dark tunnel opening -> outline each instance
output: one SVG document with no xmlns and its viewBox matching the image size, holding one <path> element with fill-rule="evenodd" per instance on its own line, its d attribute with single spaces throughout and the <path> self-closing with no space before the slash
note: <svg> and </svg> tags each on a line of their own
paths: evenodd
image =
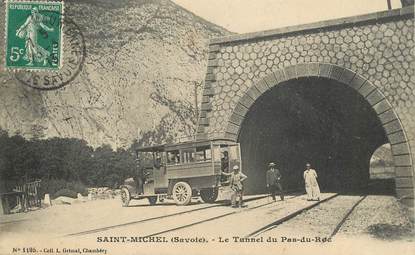
<svg viewBox="0 0 415 255">
<path fill-rule="evenodd" d="M 284 190 L 304 189 L 304 184 L 302 177 L 306 162 L 310 162 L 318 174 L 321 191 L 344 192 L 355 191 L 367 186 L 369 182 L 369 171 L 370 159 L 374 151 L 380 146 L 388 142 L 385 132 L 373 109 L 357 91 L 336 81 L 323 78 L 304 78 L 285 82 L 269 90 L 259 98 L 249 110 L 241 126 L 238 140 L 240 140 L 244 171 L 249 177 L 245 185 L 246 194 L 266 193 L 265 176 L 268 162 L 276 162 L 278 168 L 282 171 Z"/>
</svg>

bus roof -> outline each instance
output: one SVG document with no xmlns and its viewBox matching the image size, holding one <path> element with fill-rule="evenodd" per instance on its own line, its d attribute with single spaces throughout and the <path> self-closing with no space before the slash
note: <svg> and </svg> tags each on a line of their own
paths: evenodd
<svg viewBox="0 0 415 255">
<path fill-rule="evenodd" d="M 217 138 L 217 139 L 189 141 L 178 143 L 165 144 L 148 146 L 137 147 L 134 149 L 138 152 L 158 152 L 167 150 L 172 149 L 186 148 L 199 146 L 210 145 L 211 142 L 222 142 L 227 144 L 230 143 L 235 143 L 235 142 L 229 139 L 221 139 Z"/>
<path fill-rule="evenodd" d="M 163 144 L 164 145 L 160 145 L 148 146 L 136 147 L 135 151 L 136 150 L 138 152 L 149 152 L 160 151 L 164 151 L 165 145 Z"/>
</svg>

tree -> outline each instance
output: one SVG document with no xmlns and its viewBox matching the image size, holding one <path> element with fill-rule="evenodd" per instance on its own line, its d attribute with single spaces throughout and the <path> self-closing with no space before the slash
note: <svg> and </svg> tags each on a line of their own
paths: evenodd
<svg viewBox="0 0 415 255">
<path fill-rule="evenodd" d="M 60 189 L 65 188 L 81 191 L 85 185 L 92 186 L 101 186 L 118 187 L 124 179 L 133 175 L 135 168 L 135 157 L 132 149 L 119 149 L 115 151 L 108 145 L 103 145 L 95 149 L 88 145 L 86 141 L 73 138 L 59 138 L 37 139 L 28 140 L 18 134 L 10 137 L 6 131 L 0 129 L 0 178 L 6 181 L 7 190 L 11 190 L 16 184 L 41 179 L 46 192 L 53 193 Z M 3 191 L 6 188 L 1 187 Z"/>
</svg>

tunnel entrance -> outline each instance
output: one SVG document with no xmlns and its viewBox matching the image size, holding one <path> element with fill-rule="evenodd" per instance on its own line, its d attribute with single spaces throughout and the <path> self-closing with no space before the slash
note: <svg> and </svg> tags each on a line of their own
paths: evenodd
<svg viewBox="0 0 415 255">
<path fill-rule="evenodd" d="M 268 162 L 276 162 L 283 175 L 283 183 L 286 190 L 292 190 L 304 187 L 302 175 L 308 161 L 318 172 L 321 190 L 326 191 L 344 192 L 357 190 L 368 185 L 369 181 L 369 172 L 371 156 L 378 147 L 389 142 L 376 113 L 363 97 L 351 87 L 334 80 L 318 77 L 308 77 L 286 81 L 272 88 L 259 97 L 250 108 L 242 123 L 238 137 L 241 147 L 244 171 L 249 177 L 245 185 L 246 194 L 266 193 L 265 176 Z"/>
</svg>

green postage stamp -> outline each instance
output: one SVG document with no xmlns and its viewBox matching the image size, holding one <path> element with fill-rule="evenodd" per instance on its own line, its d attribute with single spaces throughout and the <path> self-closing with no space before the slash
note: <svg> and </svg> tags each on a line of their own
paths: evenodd
<svg viewBox="0 0 415 255">
<path fill-rule="evenodd" d="M 62 44 L 63 2 L 53 1 L 6 1 L 6 29 L 5 33 L 6 37 L 6 55 L 5 65 L 7 69 L 40 70 L 60 70 L 62 63 Z"/>
</svg>

